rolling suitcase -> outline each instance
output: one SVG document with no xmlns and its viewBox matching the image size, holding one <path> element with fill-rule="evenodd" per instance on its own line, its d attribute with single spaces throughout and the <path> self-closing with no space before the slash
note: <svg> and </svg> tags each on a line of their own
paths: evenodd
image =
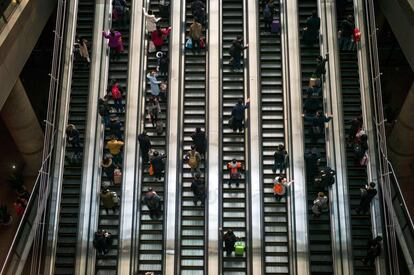
<svg viewBox="0 0 414 275">
<path fill-rule="evenodd" d="M 271 32 L 274 33 L 279 33 L 280 31 L 280 21 L 277 19 L 276 19 L 272 21 L 271 26 Z"/>
</svg>

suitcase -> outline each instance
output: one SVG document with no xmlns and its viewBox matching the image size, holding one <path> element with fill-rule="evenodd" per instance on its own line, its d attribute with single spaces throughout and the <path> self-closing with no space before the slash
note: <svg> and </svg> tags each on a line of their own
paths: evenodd
<svg viewBox="0 0 414 275">
<path fill-rule="evenodd" d="M 237 241 L 235 244 L 235 255 L 238 256 L 242 256 L 244 255 L 245 247 L 245 243 L 241 241 Z"/>
<path fill-rule="evenodd" d="M 277 19 L 276 19 L 272 21 L 271 26 L 271 32 L 274 33 L 279 33 L 280 31 L 280 26 L 281 28 L 280 21 Z"/>
</svg>

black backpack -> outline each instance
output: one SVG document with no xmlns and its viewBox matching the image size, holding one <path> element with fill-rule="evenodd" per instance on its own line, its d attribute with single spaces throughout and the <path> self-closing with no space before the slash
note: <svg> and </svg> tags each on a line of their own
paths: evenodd
<svg viewBox="0 0 414 275">
<path fill-rule="evenodd" d="M 229 49 L 229 52 L 230 56 L 233 56 L 235 52 L 235 49 L 234 44 L 232 44 Z"/>
</svg>

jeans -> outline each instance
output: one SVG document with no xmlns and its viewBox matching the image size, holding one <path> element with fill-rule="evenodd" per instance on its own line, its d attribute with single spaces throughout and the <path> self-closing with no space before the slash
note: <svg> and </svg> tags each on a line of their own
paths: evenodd
<svg viewBox="0 0 414 275">
<path fill-rule="evenodd" d="M 233 57 L 232 68 L 234 70 L 240 70 L 241 68 L 241 56 L 235 56 Z"/>
<path fill-rule="evenodd" d="M 281 174 L 283 170 L 284 172 L 285 168 L 285 163 L 275 162 L 274 165 L 273 169 L 272 169 L 274 173 L 279 169 L 279 171 Z"/>
<path fill-rule="evenodd" d="M 116 112 L 120 112 L 124 109 L 123 108 L 122 98 L 118 99 L 114 99 L 114 108 L 118 111 Z"/>
<path fill-rule="evenodd" d="M 344 51 L 349 51 L 351 47 L 352 41 L 351 37 L 340 37 L 339 45 L 341 50 Z"/>
</svg>

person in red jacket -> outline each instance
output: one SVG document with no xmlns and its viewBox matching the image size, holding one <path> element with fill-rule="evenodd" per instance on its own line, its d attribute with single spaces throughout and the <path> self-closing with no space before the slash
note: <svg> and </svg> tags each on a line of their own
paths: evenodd
<svg viewBox="0 0 414 275">
<path fill-rule="evenodd" d="M 244 169 L 242 164 L 235 159 L 233 159 L 232 162 L 227 163 L 227 167 L 230 171 L 230 176 L 229 187 L 231 187 L 234 182 L 236 185 L 236 187 L 239 187 L 239 180 L 241 177 L 241 173 L 238 171 Z"/>
<path fill-rule="evenodd" d="M 111 92 L 112 98 L 114 101 L 114 107 L 117 111 L 118 112 L 122 112 L 124 109 L 122 101 L 122 91 L 117 80 L 113 80 L 112 83 L 111 88 Z"/>
<path fill-rule="evenodd" d="M 164 39 L 167 38 L 171 30 L 171 27 L 165 28 L 161 28 L 158 26 L 157 25 L 157 30 L 151 32 L 151 39 L 155 46 L 158 52 L 159 51 L 161 50 L 161 47 L 164 43 Z"/>
</svg>

